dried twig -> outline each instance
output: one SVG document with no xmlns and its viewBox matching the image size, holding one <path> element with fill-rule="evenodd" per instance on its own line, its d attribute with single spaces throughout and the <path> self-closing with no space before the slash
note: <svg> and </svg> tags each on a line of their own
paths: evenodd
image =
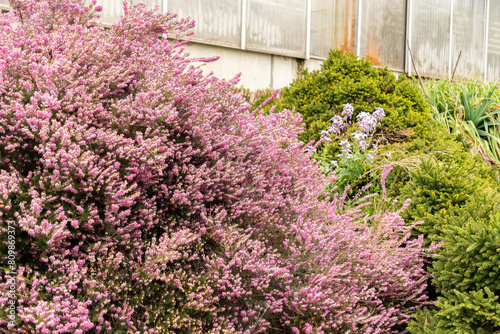
<svg viewBox="0 0 500 334">
<path fill-rule="evenodd" d="M 460 59 L 462 53 L 462 49 L 459 54 L 454 68 L 450 81 L 452 81 L 455 74 L 456 69 Z"/>
<path fill-rule="evenodd" d="M 408 38 L 407 40 L 407 45 L 410 55 L 413 66 L 414 69 L 416 73 L 418 78 L 421 85 L 422 90 L 425 96 L 426 95 L 427 95 L 421 78 L 419 73 L 416 67 L 412 53 L 409 42 Z"/>
</svg>

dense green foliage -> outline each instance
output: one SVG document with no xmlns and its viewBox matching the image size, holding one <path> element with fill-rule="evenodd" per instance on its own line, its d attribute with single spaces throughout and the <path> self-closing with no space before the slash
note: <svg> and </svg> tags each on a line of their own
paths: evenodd
<svg viewBox="0 0 500 334">
<path fill-rule="evenodd" d="M 391 159 L 395 165 L 395 172 L 388 177 L 389 188 L 393 196 L 397 196 L 401 199 L 411 198 L 412 202 L 405 214 L 408 221 L 423 221 L 423 225 L 417 225 L 414 229 L 414 235 L 424 234 L 426 246 L 433 242 L 443 242 L 429 268 L 433 275 L 432 284 L 438 295 L 436 304 L 417 316 L 410 324 L 408 329 L 412 333 L 494 333 L 500 329 L 500 291 L 499 280 L 500 249 L 498 241 L 500 236 L 500 227 L 498 223 L 500 191 L 497 169 L 484 163 L 481 155 L 470 149 L 470 143 L 462 133 L 451 133 L 444 123 L 427 123 L 419 136 L 408 142 L 391 144 L 381 148 L 381 152 L 393 152 Z"/>
<path fill-rule="evenodd" d="M 433 222 L 433 229 L 432 238 L 444 240 L 444 244 L 433 264 L 434 285 L 441 294 L 435 307 L 419 314 L 409 327 L 411 333 L 497 333 L 500 328 L 500 305 L 499 301 L 500 285 L 500 214 L 499 206 L 500 200 L 498 192 L 487 194 L 476 192 L 465 205 L 452 207 L 446 214 L 431 215 L 428 220 Z"/>
<path fill-rule="evenodd" d="M 322 65 L 321 69 L 312 72 L 304 71 L 303 77 L 297 79 L 288 87 L 284 88 L 280 107 L 291 109 L 295 107 L 298 112 L 302 114 L 306 125 L 305 131 L 300 138 L 306 142 L 319 139 L 319 133 L 330 125 L 330 119 L 335 115 L 341 113 L 344 103 L 351 103 L 354 108 L 354 117 L 362 111 L 371 111 L 378 107 L 384 108 L 386 115 L 382 125 L 390 129 L 415 128 L 415 134 L 420 134 L 421 126 L 430 115 L 429 108 L 418 88 L 403 76 L 398 79 L 386 68 L 375 68 L 368 61 L 358 60 L 354 55 L 337 51 L 331 51 L 329 57 Z"/>
<path fill-rule="evenodd" d="M 481 156 L 471 154 L 459 135 L 453 137 L 444 126 L 428 124 L 427 129 L 421 136 L 409 142 L 384 146 L 381 151 L 395 151 L 392 159 L 396 165 L 405 166 L 402 162 L 418 158 L 417 162 L 410 168 L 405 170 L 401 168 L 388 179 L 394 194 L 402 198 L 412 198 L 412 203 L 406 213 L 408 221 L 422 220 L 423 224 L 415 227 L 414 235 L 424 234 L 427 246 L 432 242 L 443 242 L 434 259 L 430 268 L 433 275 L 432 284 L 438 293 L 437 303 L 420 315 L 409 324 L 410 333 L 495 333 L 500 327 L 500 304 L 498 298 L 500 294 L 499 277 L 500 249 L 498 242 L 500 227 L 498 223 L 500 188 L 497 169 L 483 163 Z"/>
<path fill-rule="evenodd" d="M 494 333 L 500 329 L 500 304 L 498 298 L 500 294 L 500 245 L 499 205 L 500 201 L 499 185 L 494 170 L 483 164 L 478 157 L 464 156 L 455 152 L 453 161 L 448 161 L 450 156 L 436 154 L 434 160 L 423 161 L 411 174 L 412 179 L 403 186 L 401 197 L 412 197 L 412 204 L 407 212 L 409 220 L 423 220 L 423 224 L 416 227 L 414 234 L 425 234 L 428 245 L 431 241 L 444 242 L 432 264 L 433 285 L 440 294 L 437 304 L 425 314 L 418 317 L 410 325 L 410 333 Z"/>
</svg>

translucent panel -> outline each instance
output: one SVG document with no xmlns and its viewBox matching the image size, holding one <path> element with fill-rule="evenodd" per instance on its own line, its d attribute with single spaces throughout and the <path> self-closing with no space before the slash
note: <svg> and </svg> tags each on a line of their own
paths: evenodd
<svg viewBox="0 0 500 334">
<path fill-rule="evenodd" d="M 135 4 L 137 3 L 141 3 L 145 4 L 147 9 L 149 10 L 153 10 L 157 5 L 158 7 L 158 9 L 161 13 L 162 0 L 132 0 L 131 2 Z"/>
<path fill-rule="evenodd" d="M 452 33 L 452 72 L 456 65 L 455 76 L 465 77 L 478 76 L 484 76 L 485 31 L 486 13 L 486 0 L 454 0 L 454 7 Z M 459 61 L 457 60 L 461 50 L 462 52 Z"/>
<path fill-rule="evenodd" d="M 97 3 L 103 7 L 103 11 L 101 12 L 101 16 L 100 21 L 107 23 L 114 23 L 119 21 L 120 17 L 123 13 L 123 0 L 97 0 Z M 129 3 L 142 3 L 146 4 L 147 8 L 151 10 L 157 5 L 161 5 L 162 0 L 128 0 Z"/>
<path fill-rule="evenodd" d="M 390 68 L 403 71 L 404 67 L 405 35 L 406 0 L 383 0 L 373 1 L 361 0 L 360 37 L 360 55 L 374 64 L 381 66 L 387 66 Z"/>
<path fill-rule="evenodd" d="M 192 17 L 196 22 L 195 34 L 189 39 L 213 42 L 220 44 L 226 44 L 232 46 L 241 46 L 241 12 L 242 0 L 168 0 L 168 11 L 176 13 L 181 17 Z"/>
<path fill-rule="evenodd" d="M 9 2 L 9 0 L 0 0 L 0 8 L 6 8 L 10 7 Z"/>
<path fill-rule="evenodd" d="M 330 49 L 341 49 L 345 51 L 350 51 L 354 53 L 355 28 L 356 0 L 339 0 L 335 1 L 315 0 L 311 0 L 311 55 L 323 57 L 327 57 Z"/>
<path fill-rule="evenodd" d="M 488 42 L 487 67 L 487 80 L 491 81 L 500 80 L 500 21 L 497 19 L 500 18 L 500 0 L 490 0 L 489 17 Z"/>
<path fill-rule="evenodd" d="M 247 12 L 246 45 L 248 49 L 260 50 L 300 57 L 305 57 L 306 41 L 306 18 L 307 1 L 303 0 L 247 0 Z"/>
<path fill-rule="evenodd" d="M 97 4 L 102 5 L 103 9 L 101 13 L 100 21 L 107 23 L 114 23 L 118 21 L 120 17 L 123 13 L 123 0 L 97 0 Z"/>
<path fill-rule="evenodd" d="M 449 69 L 449 44 L 451 0 L 412 0 L 411 17 L 411 48 L 417 69 L 421 75 L 430 76 L 447 76 Z"/>
</svg>

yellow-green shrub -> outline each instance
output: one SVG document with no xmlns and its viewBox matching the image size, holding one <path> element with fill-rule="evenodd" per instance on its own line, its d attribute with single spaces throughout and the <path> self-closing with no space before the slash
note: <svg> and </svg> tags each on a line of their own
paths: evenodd
<svg viewBox="0 0 500 334">
<path fill-rule="evenodd" d="M 430 119 L 430 109 L 418 87 L 401 75 L 398 80 L 388 68 L 374 68 L 372 64 L 349 53 L 344 53 L 340 51 L 331 51 L 327 60 L 322 64 L 321 69 L 310 72 L 304 70 L 303 77 L 297 79 L 288 87 L 284 88 L 280 108 L 294 109 L 303 115 L 306 126 L 305 131 L 300 138 L 306 142 L 319 139 L 319 133 L 330 125 L 330 120 L 335 114 L 340 114 L 345 103 L 351 103 L 354 108 L 354 116 L 363 111 L 371 111 L 378 107 L 384 108 L 386 114 L 382 126 L 392 129 L 415 128 L 414 134 L 419 134 L 422 129 L 422 124 Z"/>
</svg>

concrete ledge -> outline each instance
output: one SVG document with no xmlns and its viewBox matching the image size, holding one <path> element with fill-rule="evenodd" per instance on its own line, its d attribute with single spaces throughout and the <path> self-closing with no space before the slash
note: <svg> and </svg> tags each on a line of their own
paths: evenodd
<svg viewBox="0 0 500 334">
<path fill-rule="evenodd" d="M 239 73 L 243 74 L 239 84 L 252 90 L 268 88 L 281 88 L 287 86 L 295 79 L 301 75 L 301 70 L 305 65 L 309 70 L 319 69 L 322 60 L 305 60 L 289 57 L 236 49 L 192 42 L 185 46 L 192 58 L 207 58 L 220 56 L 219 60 L 212 63 L 200 65 L 205 73 L 213 72 L 218 78 L 231 79 Z"/>
</svg>

